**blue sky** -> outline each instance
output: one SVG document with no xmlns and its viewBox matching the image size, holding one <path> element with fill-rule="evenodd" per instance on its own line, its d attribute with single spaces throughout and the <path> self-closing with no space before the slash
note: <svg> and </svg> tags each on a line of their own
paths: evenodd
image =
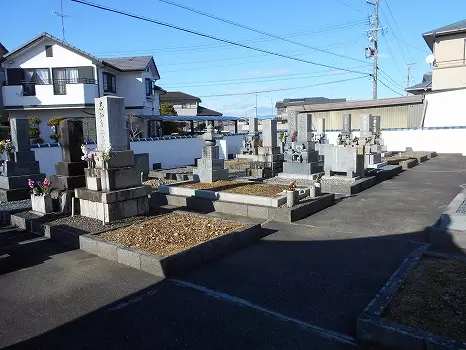
<svg viewBox="0 0 466 350">
<path fill-rule="evenodd" d="M 99 57 L 153 55 L 161 75 L 159 85 L 169 91 L 181 91 L 201 97 L 204 106 L 221 111 L 224 115 L 251 116 L 255 113 L 256 95 L 248 92 L 280 89 L 281 91 L 259 93 L 257 98 L 259 115 L 270 115 L 275 102 L 284 98 L 319 96 L 332 98 L 367 99 L 372 97 L 372 81 L 362 75 L 290 60 L 220 43 L 212 40 L 88 7 L 68 0 L 63 0 L 64 11 L 69 17 L 65 19 L 66 38 L 67 42 Z M 172 0 L 178 3 L 267 32 L 287 37 L 302 44 L 353 58 L 351 60 L 271 38 L 202 16 L 156 0 L 94 0 L 93 2 L 253 46 L 259 48 L 335 67 L 372 73 L 372 60 L 365 60 L 364 49 L 369 43 L 363 30 L 368 29 L 368 16 L 373 10 L 364 0 L 290 0 L 286 2 L 275 0 L 221 0 Z M 411 84 L 417 83 L 430 68 L 425 62 L 425 57 L 430 53 L 421 35 L 423 32 L 464 19 L 466 12 L 466 0 L 443 0 L 440 11 L 428 0 L 381 0 L 380 25 L 387 28 L 379 40 L 381 81 L 401 95 L 406 84 L 407 63 L 413 63 Z M 47 32 L 61 38 L 61 21 L 52 11 L 60 9 L 60 0 L 2 1 L 3 12 L 9 14 L 0 21 L 0 41 L 9 49 L 13 49 L 41 32 Z M 379 98 L 399 95 L 379 84 Z M 222 94 L 245 94 L 236 96 L 208 97 Z M 326 84 L 347 79 L 352 80 Z"/>
</svg>

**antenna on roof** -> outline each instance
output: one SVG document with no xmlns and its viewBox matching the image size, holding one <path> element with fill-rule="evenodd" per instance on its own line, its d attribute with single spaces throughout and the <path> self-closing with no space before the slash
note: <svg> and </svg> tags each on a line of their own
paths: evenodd
<svg viewBox="0 0 466 350">
<path fill-rule="evenodd" d="M 69 16 L 64 14 L 63 9 L 63 0 L 60 0 L 60 12 L 56 11 L 52 11 L 54 14 L 60 17 L 61 17 L 62 31 L 62 40 L 65 41 L 65 33 L 64 18 Z"/>
</svg>

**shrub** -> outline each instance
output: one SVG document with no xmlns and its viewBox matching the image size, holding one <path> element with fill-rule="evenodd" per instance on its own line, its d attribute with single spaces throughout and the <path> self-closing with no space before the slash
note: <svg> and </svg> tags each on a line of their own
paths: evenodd
<svg viewBox="0 0 466 350">
<path fill-rule="evenodd" d="M 50 139 L 51 139 L 56 142 L 59 142 L 60 135 L 59 133 L 55 133 L 50 135 Z"/>
<path fill-rule="evenodd" d="M 32 126 L 36 126 L 36 127 L 43 121 L 40 118 L 36 117 L 30 117 L 28 118 L 29 124 Z"/>
</svg>

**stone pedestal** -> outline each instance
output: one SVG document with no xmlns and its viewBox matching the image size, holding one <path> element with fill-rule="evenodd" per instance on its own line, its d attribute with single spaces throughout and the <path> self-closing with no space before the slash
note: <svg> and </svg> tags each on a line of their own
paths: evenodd
<svg viewBox="0 0 466 350">
<path fill-rule="evenodd" d="M 296 129 L 290 129 L 291 140 L 287 140 L 284 149 L 283 175 L 279 174 L 280 177 L 293 178 L 293 174 L 298 176 L 295 178 L 302 178 L 303 176 L 312 178 L 323 171 L 323 162 L 320 160 L 318 151 L 316 149 L 316 145 L 313 140 L 314 136 L 312 132 L 312 115 L 299 115 L 296 119 Z"/>
<path fill-rule="evenodd" d="M 249 134 L 244 137 L 242 145 L 240 152 L 237 156 L 237 158 L 251 158 L 253 156 L 258 154 L 259 140 L 260 140 L 258 128 L 258 118 L 249 118 Z"/>
<path fill-rule="evenodd" d="M 205 134 L 200 137 L 205 140 L 205 144 L 202 150 L 202 158 L 197 161 L 197 167 L 193 169 L 193 181 L 211 183 L 220 180 L 228 180 L 229 176 L 229 170 L 224 168 L 224 160 L 219 158 L 220 151 L 219 146 L 216 146 L 216 139 L 222 138 L 223 136 L 214 133 L 211 125 L 209 125 Z"/>
<path fill-rule="evenodd" d="M 81 215 L 97 219 L 105 223 L 109 223 L 119 219 L 147 213 L 149 209 L 149 200 L 148 196 L 152 191 L 151 187 L 141 184 L 140 170 L 135 166 L 134 153 L 129 148 L 127 132 L 125 126 L 125 112 L 123 98 L 106 96 L 96 99 L 96 122 L 98 149 L 95 156 L 95 167 L 84 169 L 86 188 L 75 188 L 75 195 L 79 200 Z M 110 147 L 114 150 L 109 152 L 111 158 L 107 161 L 103 162 L 103 152 L 107 152 Z"/>
<path fill-rule="evenodd" d="M 30 196 L 31 200 L 31 205 L 32 211 L 36 213 L 45 215 L 53 212 L 53 201 L 51 196 L 49 195 L 32 195 Z"/>
<path fill-rule="evenodd" d="M 30 198 L 30 189 L 28 186 L 28 179 L 35 181 L 43 181 L 46 175 L 40 172 L 39 162 L 35 160 L 35 153 L 30 150 L 29 135 L 29 123 L 27 118 L 10 118 L 11 139 L 14 146 L 14 151 L 9 156 L 10 160 L 5 160 L 2 165 L 1 169 L 0 184 L 0 201 L 10 201 L 21 200 Z"/>
<path fill-rule="evenodd" d="M 54 201 L 54 207 L 55 211 L 63 213 L 70 213 L 72 207 L 71 203 L 74 196 L 74 188 L 85 187 L 85 180 L 84 171 L 87 166 L 87 162 L 81 160 L 82 155 L 81 146 L 83 143 L 83 128 L 82 121 L 68 119 L 60 122 L 59 128 L 60 136 L 60 143 L 62 151 L 62 162 L 55 164 L 56 174 L 50 177 L 52 192 L 51 194 Z"/>
</svg>

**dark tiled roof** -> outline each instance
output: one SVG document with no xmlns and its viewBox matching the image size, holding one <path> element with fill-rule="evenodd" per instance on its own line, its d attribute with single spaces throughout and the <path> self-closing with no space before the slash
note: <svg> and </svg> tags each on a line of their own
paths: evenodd
<svg viewBox="0 0 466 350">
<path fill-rule="evenodd" d="M 435 40 L 435 36 L 436 37 L 444 35 L 448 35 L 459 32 L 466 32 L 466 20 L 463 20 L 458 22 L 441 27 L 427 32 L 423 34 L 423 36 L 430 49 L 433 50 L 433 44 Z"/>
<path fill-rule="evenodd" d="M 179 104 L 193 102 L 198 102 L 198 103 L 202 102 L 201 99 L 195 96 L 184 93 L 182 92 L 176 91 L 174 92 L 168 92 L 165 94 L 160 96 L 160 102 L 176 104 Z"/>
<path fill-rule="evenodd" d="M 213 110 L 200 106 L 198 106 L 197 112 L 197 116 L 222 116 L 223 114 L 219 112 Z"/>
<path fill-rule="evenodd" d="M 5 46 L 2 45 L 2 43 L 0 43 L 0 58 L 4 55 L 8 53 L 8 51 L 5 47 Z"/>
<path fill-rule="evenodd" d="M 309 97 L 307 98 L 283 99 L 285 100 L 281 101 L 276 103 L 276 108 L 281 108 L 293 105 L 316 104 L 320 104 L 336 102 L 345 102 L 346 100 L 345 98 L 335 99 L 330 99 L 323 97 Z"/>
<path fill-rule="evenodd" d="M 423 75 L 423 79 L 421 83 L 411 86 L 405 89 L 408 92 L 414 93 L 419 92 L 430 91 L 432 87 L 432 73 L 430 72 Z"/>
<path fill-rule="evenodd" d="M 105 58 L 101 58 L 102 62 L 109 64 L 114 67 L 121 71 L 141 71 L 145 70 L 152 60 L 152 56 L 134 56 L 130 57 L 125 57 Z"/>
</svg>

